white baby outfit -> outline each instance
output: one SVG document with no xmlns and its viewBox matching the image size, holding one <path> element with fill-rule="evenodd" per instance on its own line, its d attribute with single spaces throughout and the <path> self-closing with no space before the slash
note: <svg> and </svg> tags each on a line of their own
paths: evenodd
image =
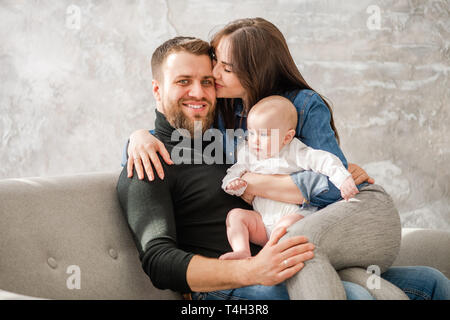
<svg viewBox="0 0 450 320">
<path fill-rule="evenodd" d="M 256 155 L 251 152 L 246 142 L 242 143 L 238 148 L 237 155 L 237 162 L 227 170 L 227 175 L 224 177 L 222 185 L 223 190 L 232 195 L 240 196 L 245 192 L 245 187 L 235 190 L 226 190 L 226 186 L 232 181 L 241 177 L 245 172 L 249 172 L 263 174 L 289 174 L 305 170 L 311 170 L 328 176 L 331 182 L 338 188 L 351 175 L 346 169 L 338 157 L 331 153 L 321 150 L 317 150 L 307 146 L 295 137 L 289 144 L 284 146 L 278 154 L 270 158 L 264 159 L 258 159 Z M 283 216 L 294 213 L 296 213 L 306 216 L 315 210 L 303 210 L 299 205 L 277 201 L 256 196 L 252 202 L 254 210 L 260 213 L 264 223 L 269 237 L 273 227 Z"/>
</svg>

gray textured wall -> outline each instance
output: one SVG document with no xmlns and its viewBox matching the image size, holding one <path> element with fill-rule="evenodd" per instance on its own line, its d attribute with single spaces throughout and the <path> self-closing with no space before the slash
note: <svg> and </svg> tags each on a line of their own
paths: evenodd
<svg viewBox="0 0 450 320">
<path fill-rule="evenodd" d="M 154 113 L 149 57 L 158 44 L 175 35 L 192 35 L 208 39 L 212 31 L 236 18 L 261 16 L 275 23 L 285 35 L 294 57 L 307 81 L 317 90 L 332 101 L 343 150 L 350 161 L 361 165 L 391 193 L 401 213 L 403 226 L 450 230 L 450 140 L 449 135 L 450 5 L 448 0 L 434 1 L 353 0 L 337 1 L 316 0 L 190 1 L 175 0 L 159 1 L 32 1 L 0 0 L 0 178 L 56 175 L 90 171 L 106 171 L 118 168 L 124 141 L 133 129 L 153 126 Z"/>
</svg>

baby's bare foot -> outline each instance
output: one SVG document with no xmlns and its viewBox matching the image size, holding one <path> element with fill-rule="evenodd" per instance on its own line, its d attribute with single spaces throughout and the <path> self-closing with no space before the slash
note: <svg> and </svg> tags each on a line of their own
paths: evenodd
<svg viewBox="0 0 450 320">
<path fill-rule="evenodd" d="M 248 252 L 244 251 L 241 251 L 237 252 L 231 252 L 224 254 L 219 257 L 219 259 L 224 260 L 236 260 L 243 259 L 251 257 L 251 254 Z"/>
</svg>

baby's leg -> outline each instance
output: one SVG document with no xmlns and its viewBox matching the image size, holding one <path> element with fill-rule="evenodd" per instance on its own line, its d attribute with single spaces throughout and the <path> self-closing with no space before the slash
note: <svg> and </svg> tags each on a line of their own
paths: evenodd
<svg viewBox="0 0 450 320">
<path fill-rule="evenodd" d="M 253 243 L 263 246 L 268 241 L 265 227 L 260 214 L 254 211 L 241 209 L 237 208 L 238 209 L 232 209 L 228 214 L 226 222 L 228 239 L 233 251 L 220 256 L 219 259 L 243 259 L 251 256 L 249 244 L 250 240 Z"/>
</svg>

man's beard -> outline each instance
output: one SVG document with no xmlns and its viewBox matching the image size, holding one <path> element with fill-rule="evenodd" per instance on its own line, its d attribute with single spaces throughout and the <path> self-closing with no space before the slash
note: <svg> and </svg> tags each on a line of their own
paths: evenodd
<svg viewBox="0 0 450 320">
<path fill-rule="evenodd" d="M 211 103 L 209 101 L 203 100 L 205 102 L 209 105 L 207 115 L 203 118 L 199 116 L 192 120 L 185 115 L 182 109 L 182 100 L 174 102 L 169 101 L 163 105 L 163 109 L 167 120 L 175 129 L 185 129 L 189 131 L 191 139 L 195 137 L 195 129 L 199 130 L 198 126 L 198 122 L 202 124 L 201 129 L 202 134 L 211 127 L 214 121 L 215 109 L 215 102 Z M 195 126 L 195 121 L 197 124 L 197 129 Z"/>
</svg>

